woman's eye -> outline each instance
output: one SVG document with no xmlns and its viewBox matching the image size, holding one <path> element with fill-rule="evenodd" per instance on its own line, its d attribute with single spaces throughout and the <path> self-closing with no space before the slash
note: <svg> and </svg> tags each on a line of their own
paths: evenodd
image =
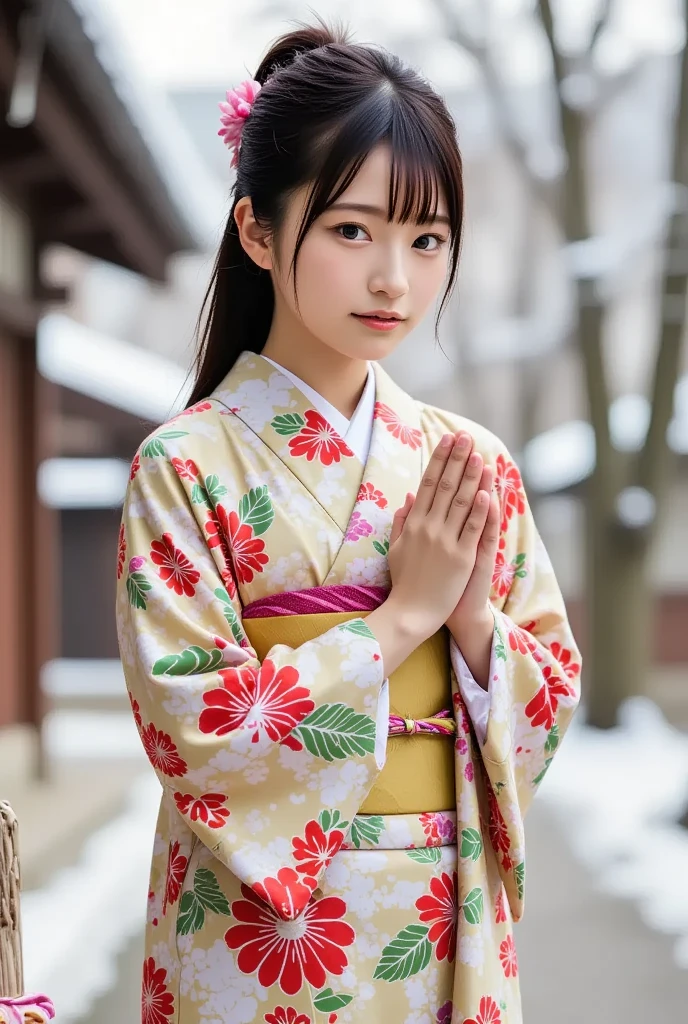
<svg viewBox="0 0 688 1024">
<path fill-rule="evenodd" d="M 444 239 L 436 235 L 426 234 L 421 236 L 414 242 L 414 246 L 423 251 L 435 251 L 440 248 L 444 242 Z"/>
<path fill-rule="evenodd" d="M 341 234 L 341 236 L 347 240 L 355 241 L 364 240 L 366 233 L 363 228 L 355 224 L 345 224 L 337 226 L 336 230 Z"/>
</svg>

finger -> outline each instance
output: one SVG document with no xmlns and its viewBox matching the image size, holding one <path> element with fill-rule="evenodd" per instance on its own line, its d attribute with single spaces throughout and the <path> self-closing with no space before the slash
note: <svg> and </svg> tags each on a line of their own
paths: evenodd
<svg viewBox="0 0 688 1024">
<path fill-rule="evenodd" d="M 402 532 L 404 524 L 413 504 L 414 496 L 409 492 L 406 496 L 403 506 L 396 510 L 393 519 L 392 528 L 390 536 L 390 546 L 398 539 Z"/>
<path fill-rule="evenodd" d="M 473 451 L 467 461 L 463 475 L 450 507 L 447 517 L 447 523 L 454 535 L 458 537 L 471 512 L 476 496 L 480 489 L 480 482 L 482 478 L 484 467 L 482 456 L 477 452 Z M 485 492 L 489 494 L 489 490 Z"/>
<path fill-rule="evenodd" d="M 467 464 L 470 458 L 473 444 L 473 439 L 466 431 L 460 431 L 457 436 L 437 487 L 431 508 L 428 514 L 432 519 L 442 524 L 446 521 L 454 498 L 465 474 Z M 467 516 L 474 497 L 474 492 L 470 497 L 470 503 L 466 511 Z"/>
<path fill-rule="evenodd" d="M 500 511 L 498 498 L 496 493 L 491 493 L 487 517 L 479 543 L 477 557 L 477 563 L 484 563 L 491 575 L 496 559 L 500 536 Z"/>
<path fill-rule="evenodd" d="M 420 518 L 426 515 L 432 506 L 433 500 L 446 463 L 452 450 L 454 439 L 453 434 L 445 434 L 433 452 L 420 484 L 413 507 L 414 518 Z"/>
<path fill-rule="evenodd" d="M 487 492 L 480 490 L 476 495 L 471 509 L 459 537 L 458 542 L 464 553 L 475 558 L 477 550 L 489 512 L 490 504 L 490 496 Z"/>
</svg>

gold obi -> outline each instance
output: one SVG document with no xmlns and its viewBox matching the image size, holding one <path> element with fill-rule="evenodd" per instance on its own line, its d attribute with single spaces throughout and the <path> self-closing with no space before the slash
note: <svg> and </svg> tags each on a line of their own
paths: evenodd
<svg viewBox="0 0 688 1024">
<path fill-rule="evenodd" d="M 362 814 L 399 814 L 454 810 L 456 806 L 454 747 L 453 736 L 429 734 L 394 735 L 388 738 L 386 763 L 358 811 Z M 452 707 L 448 632 L 444 627 L 419 646 L 389 677 L 390 714 L 416 720 L 430 718 L 440 710 Z M 319 636 L 339 623 L 356 618 L 365 618 L 369 612 L 363 611 L 244 618 L 242 625 L 258 658 L 262 661 L 274 645 L 281 644 L 294 648 Z"/>
</svg>

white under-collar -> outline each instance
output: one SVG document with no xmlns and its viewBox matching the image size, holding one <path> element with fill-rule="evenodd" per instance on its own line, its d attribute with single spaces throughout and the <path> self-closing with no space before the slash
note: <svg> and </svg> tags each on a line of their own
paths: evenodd
<svg viewBox="0 0 688 1024">
<path fill-rule="evenodd" d="M 290 371 L 266 356 L 262 356 L 284 375 L 310 400 L 317 412 L 321 414 L 347 444 L 364 465 L 367 459 L 371 440 L 375 400 L 375 376 L 372 364 L 368 363 L 368 375 L 364 389 L 351 419 L 347 418 L 316 391 Z"/>
</svg>

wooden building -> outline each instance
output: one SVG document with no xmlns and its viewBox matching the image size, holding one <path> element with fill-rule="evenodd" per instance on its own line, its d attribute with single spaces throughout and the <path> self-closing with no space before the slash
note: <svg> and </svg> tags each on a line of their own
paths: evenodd
<svg viewBox="0 0 688 1024">
<path fill-rule="evenodd" d="M 38 727 L 42 716 L 40 679 L 41 665 L 60 653 L 62 579 L 59 513 L 40 502 L 36 484 L 39 466 L 48 458 L 60 455 L 59 414 L 69 404 L 97 419 L 109 415 L 104 405 L 49 381 L 37 371 L 37 329 L 44 307 L 61 299 L 41 281 L 41 257 L 48 246 L 59 243 L 163 282 L 170 255 L 198 247 L 194 231 L 122 97 L 122 84 L 113 81 L 76 7 L 67 0 L 31 4 L 28 0 L 3 0 L 0 10 L 0 728 L 24 723 Z M 146 424 L 134 423 L 139 435 Z"/>
</svg>

